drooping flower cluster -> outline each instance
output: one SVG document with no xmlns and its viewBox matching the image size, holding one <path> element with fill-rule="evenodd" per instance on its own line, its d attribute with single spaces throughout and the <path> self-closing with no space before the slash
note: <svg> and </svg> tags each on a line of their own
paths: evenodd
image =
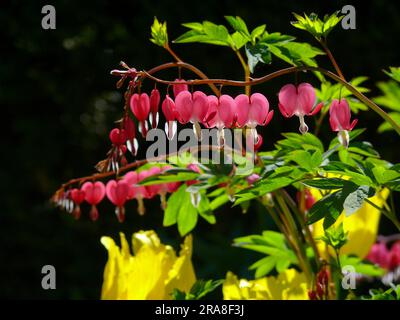
<svg viewBox="0 0 400 320">
<path fill-rule="evenodd" d="M 146 93 L 134 93 L 130 98 L 129 103 L 130 109 L 139 124 L 139 131 L 144 138 L 149 130 L 148 118 L 152 128 L 157 128 L 159 120 L 159 109 L 160 101 L 162 111 L 166 120 L 165 131 L 169 139 L 173 139 L 177 130 L 177 122 L 183 124 L 192 123 L 195 134 L 201 140 L 200 124 L 207 128 L 217 128 L 221 136 L 224 128 L 249 127 L 255 143 L 259 143 L 260 139 L 255 129 L 257 125 L 265 126 L 271 121 L 273 114 L 269 109 L 269 103 L 266 97 L 260 93 L 255 93 L 249 96 L 242 94 L 234 98 L 228 95 L 222 95 L 218 97 L 214 95 L 207 95 L 201 91 L 190 92 L 183 79 L 176 79 L 173 88 L 174 98 L 171 98 L 167 93 L 161 103 L 160 93 L 158 89 L 152 89 L 150 96 Z M 135 125 L 129 116 L 125 116 L 122 122 L 121 129 L 115 128 L 110 132 L 110 138 L 113 145 L 116 149 L 114 159 L 123 158 L 124 149 L 120 147 L 126 143 L 127 148 L 135 155 L 137 150 L 136 131 Z"/>
<path fill-rule="evenodd" d="M 94 222 L 98 219 L 99 215 L 97 206 L 106 196 L 110 202 L 116 206 L 116 215 L 119 221 L 123 222 L 125 218 L 125 203 L 130 200 L 135 199 L 138 201 L 138 211 L 140 215 L 145 214 L 144 199 L 151 199 L 158 195 L 160 196 L 162 208 L 166 209 L 166 194 L 176 191 L 179 186 L 179 182 L 160 183 L 144 186 L 138 183 L 149 177 L 161 174 L 172 167 L 166 166 L 160 167 L 156 166 L 146 170 L 128 172 L 120 180 L 111 180 L 105 185 L 102 181 L 90 182 L 85 182 L 80 189 L 76 188 L 68 191 L 65 198 L 68 202 L 68 210 L 71 211 L 76 219 L 80 218 L 81 212 L 80 206 L 85 200 L 91 207 L 89 215 Z"/>
<path fill-rule="evenodd" d="M 133 93 L 129 99 L 129 108 L 139 124 L 139 131 L 144 138 L 149 130 L 148 119 L 152 128 L 157 128 L 159 121 L 159 108 L 161 102 L 161 110 L 165 118 L 165 131 L 168 139 L 172 140 L 177 131 L 177 121 L 181 124 L 192 123 L 196 137 L 201 141 L 201 125 L 209 129 L 218 128 L 218 145 L 224 145 L 224 128 L 248 128 L 250 133 L 246 139 L 247 145 L 251 142 L 256 150 L 262 145 L 262 136 L 257 133 L 256 126 L 266 126 L 272 119 L 274 112 L 270 107 L 268 99 L 262 93 L 254 93 L 249 96 L 242 94 L 235 97 L 225 94 L 218 97 L 214 95 L 207 95 L 203 92 L 198 90 L 190 92 L 188 86 L 183 79 L 176 79 L 172 87 L 174 97 L 170 97 L 168 93 L 162 99 L 158 89 L 154 88 L 149 95 L 145 93 Z M 308 127 L 305 121 L 305 116 L 312 116 L 318 113 L 323 106 L 323 102 L 317 103 L 316 92 L 312 85 L 308 83 L 302 83 L 298 85 L 288 84 L 282 87 L 278 95 L 279 100 L 278 107 L 283 116 L 287 118 L 298 116 L 300 123 L 299 129 L 302 134 L 308 132 Z M 113 147 L 111 154 L 111 160 L 108 166 L 108 170 L 118 171 L 119 164 L 124 165 L 126 161 L 125 154 L 127 149 L 135 156 L 138 148 L 138 143 L 136 139 L 136 128 L 134 122 L 126 112 L 119 128 L 111 129 L 110 137 Z M 350 107 L 345 99 L 338 100 L 334 99 L 329 109 L 331 129 L 338 132 L 340 143 L 347 147 L 349 138 L 348 131 L 352 130 L 356 124 L 357 119 L 350 123 Z"/>
<path fill-rule="evenodd" d="M 126 94 L 127 107 L 132 113 L 137 121 L 141 135 L 145 138 L 149 129 L 148 119 L 152 128 L 157 128 L 159 121 L 159 104 L 166 120 L 165 131 L 169 139 L 173 139 L 177 130 L 177 121 L 181 124 L 192 123 L 197 138 L 201 141 L 201 125 L 209 129 L 214 128 L 218 130 L 218 142 L 220 146 L 224 145 L 224 128 L 246 128 L 246 142 L 248 146 L 253 145 L 255 152 L 259 149 L 263 141 L 262 136 L 257 133 L 256 126 L 266 126 L 272 119 L 274 112 L 270 107 L 268 99 L 262 93 L 254 93 L 250 96 L 242 94 L 235 97 L 225 94 L 219 96 L 213 95 L 207 95 L 201 91 L 190 92 L 188 86 L 183 79 L 176 79 L 172 86 L 174 98 L 170 97 L 167 93 L 162 100 L 158 89 L 154 88 L 150 94 L 139 92 Z M 168 167 L 161 168 L 156 166 L 148 170 L 128 173 L 118 180 L 110 180 L 106 186 L 101 182 L 85 182 L 82 187 L 66 191 L 55 201 L 79 218 L 81 213 L 80 205 L 85 201 L 91 205 L 90 216 L 92 220 L 97 220 L 98 216 L 97 205 L 106 196 L 116 207 L 116 214 L 119 220 L 123 222 L 125 215 L 124 203 L 135 198 L 138 202 L 138 212 L 143 215 L 145 211 L 143 200 L 152 198 L 157 194 L 161 196 L 162 208 L 166 207 L 166 194 L 174 191 L 179 187 L 177 183 L 158 184 L 143 186 L 138 184 L 144 179 L 164 172 Z M 283 116 L 288 118 L 294 115 L 300 119 L 300 132 L 305 133 L 309 130 L 303 117 L 315 115 L 323 106 L 322 102 L 317 104 L 315 89 L 308 83 L 302 83 L 298 85 L 288 84 L 282 87 L 278 95 L 279 101 L 279 109 Z M 120 168 L 128 163 L 125 155 L 128 149 L 135 156 L 138 149 L 138 142 L 136 138 L 136 125 L 126 109 L 124 115 L 120 122 L 120 126 L 111 130 L 109 134 L 109 138 L 112 144 L 108 159 L 99 163 L 98 167 L 99 171 L 113 171 L 118 173 Z M 349 105 L 345 99 L 338 100 L 334 99 L 329 109 L 331 130 L 338 132 L 340 142 L 347 148 L 349 141 L 348 131 L 354 128 L 357 120 L 350 121 L 351 116 Z M 306 211 L 312 204 L 313 200 L 306 189 L 304 206 Z M 191 193 L 193 205 L 197 206 L 200 200 L 200 194 Z M 194 166 L 187 168 L 198 172 Z M 188 181 L 188 185 L 196 181 Z M 255 183 L 249 179 L 249 184 Z"/>
</svg>

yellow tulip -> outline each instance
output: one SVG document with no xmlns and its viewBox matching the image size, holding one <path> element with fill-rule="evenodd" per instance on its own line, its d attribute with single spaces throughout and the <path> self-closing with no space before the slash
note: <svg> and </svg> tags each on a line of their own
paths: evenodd
<svg viewBox="0 0 400 320">
<path fill-rule="evenodd" d="M 192 238 L 190 235 L 186 237 L 182 246 L 179 257 L 177 257 L 174 250 L 171 246 L 162 244 L 154 231 L 141 231 L 133 234 L 132 239 L 132 246 L 134 255 L 131 255 L 129 245 L 123 233 L 120 233 L 121 245 L 120 249 L 111 237 L 102 237 L 101 242 L 108 251 L 108 259 L 104 271 L 104 279 L 102 289 L 101 298 L 109 300 L 122 299 L 136 300 L 153 299 L 171 299 L 171 294 L 174 288 L 188 292 L 196 280 L 195 274 L 191 260 L 192 252 Z"/>
<path fill-rule="evenodd" d="M 304 274 L 298 272 L 294 269 L 288 269 L 276 276 L 277 277 L 271 276 L 253 280 L 238 279 L 237 276 L 230 272 L 229 271 L 223 284 L 223 296 L 225 300 L 242 300 L 246 299 L 265 300 L 308 300 L 308 295 L 307 282 Z"/>
<path fill-rule="evenodd" d="M 353 254 L 361 258 L 365 258 L 376 240 L 379 224 L 380 217 L 381 215 L 379 210 L 367 203 L 364 203 L 362 207 L 347 218 L 343 211 L 333 226 L 343 223 L 343 228 L 346 233 L 348 233 L 348 241 L 340 250 L 340 254 L 344 254 L 346 255 Z M 389 190 L 383 189 L 374 196 L 369 199 L 369 200 L 378 206 L 382 207 L 389 194 Z M 312 234 L 317 239 L 324 235 L 323 224 L 323 219 L 311 225 L 312 227 Z M 317 243 L 318 250 L 323 258 L 328 259 L 328 250 L 327 246 L 324 242 L 319 240 Z M 322 198 L 320 191 L 316 189 L 310 189 L 310 190 L 316 201 Z M 331 254 L 334 254 L 332 250 Z"/>
</svg>

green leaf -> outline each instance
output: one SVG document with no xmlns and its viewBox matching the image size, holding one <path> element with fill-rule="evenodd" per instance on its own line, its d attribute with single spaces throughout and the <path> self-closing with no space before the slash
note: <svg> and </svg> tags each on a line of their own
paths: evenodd
<svg viewBox="0 0 400 320">
<path fill-rule="evenodd" d="M 231 36 L 233 44 L 233 48 L 234 50 L 238 50 L 242 48 L 245 44 L 249 42 L 249 40 L 244 36 L 241 33 L 237 32 L 236 32 L 231 35 Z"/>
<path fill-rule="evenodd" d="M 252 264 L 249 268 L 249 270 L 255 270 L 255 277 L 258 278 L 270 273 L 274 267 L 278 272 L 282 272 L 288 268 L 292 264 L 297 264 L 298 262 L 293 250 L 289 249 L 286 243 L 285 238 L 282 233 L 267 230 L 269 231 L 263 231 L 262 236 L 258 235 L 251 235 L 234 239 L 234 245 L 243 248 L 267 254 L 268 256 L 263 258 Z"/>
<path fill-rule="evenodd" d="M 388 76 L 397 81 L 400 82 L 400 67 L 389 67 L 390 71 L 383 70 Z"/>
<path fill-rule="evenodd" d="M 248 65 L 251 73 L 255 72 L 254 71 L 255 66 L 260 62 L 266 64 L 270 63 L 271 61 L 271 54 L 268 48 L 269 47 L 262 43 L 258 43 L 254 45 L 250 45 L 252 44 L 246 46 L 246 54 L 248 61 Z"/>
<path fill-rule="evenodd" d="M 329 227 L 328 229 L 324 230 L 324 234 L 321 238 L 326 244 L 332 247 L 336 250 L 338 250 L 346 244 L 348 240 L 347 233 L 345 233 L 343 227 L 343 223 L 340 223 L 337 227 L 333 226 Z"/>
<path fill-rule="evenodd" d="M 378 133 L 382 133 L 386 131 L 394 130 L 392 125 L 388 122 L 383 122 L 378 128 Z M 399 126 L 400 124 L 400 113 L 396 112 L 389 112 L 388 114 Z"/>
<path fill-rule="evenodd" d="M 268 274 L 272 271 L 276 264 L 276 258 L 273 256 L 268 256 L 266 257 L 261 259 L 256 262 L 249 267 L 249 270 L 256 270 L 255 274 L 255 278 L 259 278 L 264 276 Z"/>
<path fill-rule="evenodd" d="M 217 197 L 210 202 L 210 208 L 213 212 L 215 210 L 229 201 L 229 198 L 227 194 L 225 193 Z"/>
<path fill-rule="evenodd" d="M 375 194 L 375 190 L 374 189 L 369 187 L 370 186 L 360 186 L 354 191 L 349 193 L 346 198 L 343 204 L 343 206 L 345 213 L 347 217 L 349 216 L 358 210 L 364 204 L 364 200 L 368 198 L 373 196 Z"/>
<path fill-rule="evenodd" d="M 322 152 L 324 151 L 324 147 L 321 141 L 314 135 L 310 133 L 303 134 L 305 135 L 292 132 L 290 133 L 285 133 L 281 134 L 287 139 L 279 140 L 277 143 L 277 148 L 287 153 L 301 149 L 306 150 L 318 150 Z"/>
<path fill-rule="evenodd" d="M 210 206 L 210 202 L 206 195 L 204 194 L 203 194 L 199 203 L 199 205 L 197 209 L 200 216 L 205 219 L 208 223 L 213 224 L 217 223 L 216 222 L 216 219 L 214 214 Z"/>
<path fill-rule="evenodd" d="M 183 201 L 182 202 L 177 218 L 178 230 L 181 236 L 183 236 L 190 232 L 196 226 L 198 218 L 198 213 L 197 209 L 193 206 L 191 202 L 190 195 L 187 191 L 185 194 L 184 198 L 179 201 Z"/>
<path fill-rule="evenodd" d="M 172 295 L 174 300 L 198 300 L 203 298 L 208 294 L 215 290 L 217 288 L 222 284 L 224 280 L 210 280 L 206 281 L 200 279 L 195 282 L 191 288 L 189 293 L 186 293 L 175 288 Z"/>
<path fill-rule="evenodd" d="M 151 36 L 150 41 L 159 46 L 164 47 L 169 44 L 168 43 L 168 39 L 167 28 L 166 22 L 163 23 L 159 22 L 157 18 L 155 16 L 153 24 L 151 27 Z"/>
<path fill-rule="evenodd" d="M 227 30 L 225 26 L 221 25 L 217 25 L 213 23 L 208 21 L 204 21 L 203 23 L 186 23 L 182 25 L 191 29 L 172 42 L 177 43 L 191 43 L 195 42 L 226 46 L 233 46 L 232 39 Z"/>
<path fill-rule="evenodd" d="M 185 196 L 186 192 L 186 185 L 183 185 L 168 198 L 167 207 L 164 214 L 163 225 L 164 226 L 170 226 L 176 223 L 177 221 L 178 212 L 179 212 L 182 204 L 181 199 Z"/>
<path fill-rule="evenodd" d="M 186 189 L 186 185 L 184 183 L 179 189 L 170 196 L 167 203 L 167 207 L 164 215 L 163 226 L 170 226 L 176 223 L 178 224 L 178 230 L 182 237 L 193 229 L 197 223 L 198 217 L 198 211 L 192 204 L 190 194 Z M 203 203 L 201 210 L 208 205 Z M 206 212 L 202 212 L 203 216 L 207 216 Z M 207 217 L 211 221 L 212 221 L 212 217 Z"/>
<path fill-rule="evenodd" d="M 317 14 L 313 13 L 309 15 L 304 14 L 304 16 L 299 15 L 293 12 L 293 16 L 298 20 L 290 23 L 296 28 L 308 31 L 311 34 L 319 41 L 326 38 L 333 29 L 341 20 L 344 16 L 338 16 L 339 10 L 331 15 L 325 15 L 322 21 Z"/>
<path fill-rule="evenodd" d="M 281 33 L 277 32 L 269 33 L 265 31 L 261 38 L 260 37 L 260 42 L 264 43 L 268 45 L 272 45 L 288 43 L 289 42 L 295 40 L 295 37 L 288 35 L 282 35 Z"/>
<path fill-rule="evenodd" d="M 250 35 L 251 39 L 251 40 L 253 43 L 255 42 L 257 38 L 262 37 L 260 36 L 264 33 L 266 26 L 265 24 L 259 26 L 254 29 L 253 30 Z"/>
<path fill-rule="evenodd" d="M 343 209 L 343 203 L 344 199 L 342 190 L 332 193 L 327 195 L 317 202 L 312 206 L 308 213 L 307 224 L 312 224 L 324 218 L 328 217 L 326 225 L 324 223 L 324 229 L 330 228 L 328 227 L 333 224 L 340 215 Z"/>
<path fill-rule="evenodd" d="M 307 179 L 302 181 L 302 183 L 310 187 L 326 190 L 339 189 L 343 188 L 346 183 L 347 183 L 345 180 L 337 178 L 321 178 L 317 179 Z"/>
<path fill-rule="evenodd" d="M 251 40 L 250 34 L 248 30 L 247 26 L 243 19 L 237 16 L 236 17 L 232 16 L 225 16 L 225 18 L 235 31 L 239 32 L 249 40 Z"/>
<path fill-rule="evenodd" d="M 186 169 L 180 169 L 176 168 L 178 169 L 172 169 L 164 172 L 164 173 L 152 176 L 142 180 L 142 181 L 138 184 L 147 186 L 148 185 L 153 185 L 165 183 L 176 182 L 181 182 L 185 181 L 196 180 L 199 178 L 200 174 Z"/>
<path fill-rule="evenodd" d="M 291 160 L 298 164 L 301 168 L 303 168 L 309 171 L 311 171 L 319 167 L 319 166 L 322 162 L 323 158 L 322 159 L 322 154 L 319 150 L 315 150 L 311 155 L 309 152 L 302 150 L 298 150 L 291 152 L 286 158 L 287 160 Z"/>
<path fill-rule="evenodd" d="M 356 272 L 367 276 L 378 277 L 380 277 L 384 275 L 386 271 L 383 269 L 374 264 L 364 261 L 358 257 L 354 256 L 342 255 L 340 255 L 340 262 L 342 266 L 344 266 L 349 265 L 354 267 Z"/>
<path fill-rule="evenodd" d="M 400 172 L 394 170 L 388 169 L 383 166 L 376 166 L 372 168 L 372 170 L 373 174 L 378 183 L 383 185 L 387 183 L 400 177 Z"/>
</svg>

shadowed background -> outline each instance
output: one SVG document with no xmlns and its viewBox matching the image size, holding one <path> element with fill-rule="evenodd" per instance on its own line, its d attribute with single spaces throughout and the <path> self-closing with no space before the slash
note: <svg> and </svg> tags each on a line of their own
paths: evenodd
<svg viewBox="0 0 400 320">
<path fill-rule="evenodd" d="M 118 224 L 111 205 L 100 205 L 100 220 L 96 223 L 91 223 L 87 217 L 88 206 L 83 206 L 83 217 L 78 221 L 54 208 L 48 202 L 49 196 L 66 180 L 94 172 L 93 166 L 104 157 L 109 148 L 108 132 L 113 128 L 113 121 L 120 117 L 123 103 L 121 92 L 115 89 L 116 78 L 109 75 L 109 71 L 117 67 L 121 59 L 132 67 L 147 69 L 172 60 L 167 52 L 149 42 L 150 27 L 154 16 L 167 21 L 169 37 L 174 39 L 186 30 L 179 24 L 186 22 L 208 20 L 218 23 L 225 23 L 223 15 L 240 15 L 251 28 L 265 23 L 269 32 L 279 32 L 296 36 L 298 40 L 317 45 L 310 35 L 291 26 L 292 12 L 315 12 L 321 15 L 338 10 L 345 4 L 354 4 L 357 12 L 357 30 L 344 30 L 339 27 L 330 36 L 330 46 L 347 79 L 360 75 L 369 76 L 367 86 L 372 89 L 370 96 L 379 95 L 374 83 L 386 79 L 381 69 L 400 64 L 396 40 L 400 31 L 399 6 L 389 0 L 367 1 L 357 4 L 350 1 L 214 1 L 210 0 L 196 1 L 60 1 L 54 1 L 2 1 L 0 5 L 1 40 L 0 45 L 0 102 L 2 113 L 2 166 L 0 172 L 2 195 L 0 218 L 0 296 L 10 298 L 40 298 L 97 299 L 100 295 L 103 268 L 108 254 L 98 241 L 103 234 L 117 237 L 120 230 L 128 234 L 143 229 L 155 229 L 164 242 L 172 244 L 177 248 L 181 240 L 175 227 L 162 228 L 162 212 L 156 199 L 146 202 L 147 213 L 143 218 L 136 215 L 136 204 L 128 204 L 126 223 Z M 244 216 L 239 210 L 225 206 L 216 213 L 217 225 L 209 225 L 201 219 L 194 232 L 194 264 L 199 278 L 223 278 L 228 269 L 244 277 L 252 278 L 253 274 L 246 268 L 261 255 L 230 246 L 233 238 L 262 231 L 269 227 L 270 222 L 265 212 L 253 204 Z M 235 55 L 226 47 L 183 44 L 174 46 L 175 51 L 185 60 L 199 67 L 210 77 L 242 79 L 242 71 Z M 377 115 L 369 111 L 358 115 L 360 127 L 369 127 L 363 138 L 373 142 L 386 160 L 398 161 L 397 137 L 394 133 L 376 134 L 376 128 L 382 121 Z M 284 120 L 277 112 L 273 121 L 263 132 L 264 142 L 262 150 L 270 149 L 283 131 L 297 131 L 298 122 L 294 119 Z M 41 7 L 46 4 L 54 4 L 57 14 L 57 30 L 42 30 L 41 25 Z M 54 265 L 57 271 L 57 289 L 45 291 L 41 287 L 41 267 L 47 264 Z M 276 95 L 282 84 L 295 80 L 290 75 L 256 88 L 269 97 L 272 107 L 276 110 Z M 262 75 L 285 65 L 275 60 L 274 64 L 256 69 L 256 75 Z M 322 137 L 327 141 L 334 136 L 326 124 Z M 324 56 L 318 58 L 320 65 L 332 69 Z M 394 232 L 389 226 L 384 226 L 385 233 Z M 224 91 L 237 94 L 237 89 Z M 178 76 L 175 72 L 170 74 L 171 78 Z"/>
</svg>

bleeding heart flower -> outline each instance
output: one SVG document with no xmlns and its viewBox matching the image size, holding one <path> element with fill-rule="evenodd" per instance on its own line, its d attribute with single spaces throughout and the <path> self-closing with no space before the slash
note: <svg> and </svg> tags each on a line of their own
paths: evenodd
<svg viewBox="0 0 400 320">
<path fill-rule="evenodd" d="M 206 117 L 206 123 L 209 128 L 215 127 L 219 129 L 232 127 L 235 121 L 236 117 L 236 102 L 231 96 L 227 95 L 222 95 L 218 98 L 215 96 L 212 95 L 208 96 L 209 104 L 209 108 L 208 113 Z"/>
<path fill-rule="evenodd" d="M 304 116 L 310 116 L 314 115 L 319 112 L 323 105 L 323 102 L 314 107 L 316 99 L 315 89 L 308 83 L 302 83 L 296 87 L 296 86 L 292 84 L 288 84 L 282 87 L 279 93 L 279 108 L 283 116 L 290 118 L 294 115 L 298 117 L 300 121 L 300 125 L 299 129 L 301 133 L 305 133 L 309 130 L 304 120 Z"/>
<path fill-rule="evenodd" d="M 341 99 L 342 100 L 333 99 L 332 103 L 329 110 L 330 117 L 329 122 L 330 120 L 331 130 L 338 132 L 338 138 L 341 144 L 347 148 L 349 143 L 349 138 L 348 131 L 352 130 L 356 124 L 358 120 L 354 119 L 350 124 L 351 116 L 350 108 L 345 98 Z"/>
<path fill-rule="evenodd" d="M 183 91 L 188 91 L 188 85 L 184 83 L 180 83 L 186 81 L 182 79 L 176 79 L 174 82 L 174 84 L 172 86 L 175 99 L 179 93 Z"/>
<path fill-rule="evenodd" d="M 249 134 L 246 131 L 246 148 L 245 150 L 243 146 L 242 151 L 244 155 L 247 152 L 254 152 L 256 151 L 262 146 L 263 140 L 262 136 L 259 134 L 257 134 L 255 142 L 254 139 L 253 133 L 251 130 Z"/>
<path fill-rule="evenodd" d="M 159 109 L 160 98 L 160 94 L 158 89 L 154 89 L 151 91 L 150 98 L 150 113 L 151 111 L 150 123 L 153 129 L 157 127 L 159 119 L 158 109 Z"/>
<path fill-rule="evenodd" d="M 305 207 L 300 209 L 306 212 L 314 205 L 316 201 L 314 197 L 309 189 L 305 189 L 302 191 L 298 191 L 296 195 L 297 203 L 298 201 L 299 206 L 303 205 Z M 304 197 L 304 199 L 301 198 Z"/>
<path fill-rule="evenodd" d="M 389 255 L 389 269 L 392 270 L 393 270 L 399 267 L 400 265 L 400 241 L 396 241 L 392 246 Z"/>
<path fill-rule="evenodd" d="M 273 116 L 273 110 L 269 112 L 269 103 L 266 97 L 259 93 L 254 93 L 249 97 L 243 93 L 235 98 L 236 106 L 237 121 L 238 125 L 242 127 L 246 125 L 251 128 L 250 132 L 255 145 L 258 139 L 258 135 L 256 129 L 255 129 L 257 125 L 265 126 L 270 122 Z"/>
<path fill-rule="evenodd" d="M 128 184 L 129 188 L 128 195 L 128 199 L 132 199 L 136 198 L 138 202 L 138 212 L 141 216 L 145 213 L 145 209 L 143 199 L 147 197 L 148 197 L 147 192 L 145 186 L 139 185 L 137 184 L 146 177 L 145 175 L 145 171 L 143 171 L 139 173 L 135 171 L 133 171 L 126 174 L 125 174 L 122 180 L 126 182 Z"/>
<path fill-rule="evenodd" d="M 81 214 L 80 204 L 85 200 L 85 192 L 82 190 L 75 188 L 70 191 L 70 196 L 71 200 L 75 203 L 75 207 L 73 211 L 73 216 L 74 214 L 75 219 L 79 219 L 79 218 Z"/>
<path fill-rule="evenodd" d="M 196 91 L 192 94 L 188 91 L 181 91 L 177 96 L 175 100 L 176 114 L 178 121 L 183 124 L 188 123 L 190 120 L 193 124 L 193 128 L 197 138 L 201 141 L 201 129 L 198 123 L 204 121 L 208 112 L 209 106 L 209 102 L 207 97 L 204 93 L 200 91 Z"/>
<path fill-rule="evenodd" d="M 169 140 L 172 140 L 176 132 L 177 128 L 175 117 L 176 112 L 175 103 L 167 94 L 162 104 L 162 110 L 164 115 L 166 119 L 165 127 L 165 131 Z"/>
<path fill-rule="evenodd" d="M 123 129 L 122 129 L 115 128 L 110 131 L 109 137 L 113 145 L 118 147 L 124 144 L 125 144 L 126 140 L 127 139 L 125 130 Z"/>
<path fill-rule="evenodd" d="M 147 198 L 152 198 L 160 192 L 162 185 L 160 184 L 153 184 L 155 185 L 151 185 L 145 186 L 147 192 L 146 197 Z M 160 174 L 162 171 L 160 167 L 154 166 L 156 167 L 151 167 L 150 169 L 146 171 L 142 171 L 142 179 L 143 179 L 156 175 Z"/>
<path fill-rule="evenodd" d="M 129 186 L 127 182 L 123 180 L 116 181 L 111 179 L 106 186 L 106 193 L 108 198 L 116 207 L 116 214 L 119 222 L 123 222 L 125 218 L 125 211 L 124 207 L 125 203 L 128 199 L 129 191 Z"/>
<path fill-rule="evenodd" d="M 194 189 L 194 190 L 190 192 L 191 202 L 193 205 L 193 206 L 197 208 L 201 200 L 201 195 L 198 191 Z M 197 173 L 201 173 L 200 168 L 195 164 L 189 164 L 187 167 L 187 169 L 193 171 Z M 186 181 L 186 185 L 189 186 L 198 183 L 198 180 L 188 180 L 190 181 Z"/>
<path fill-rule="evenodd" d="M 260 177 L 258 174 L 252 174 L 250 175 L 246 178 L 246 179 L 249 185 L 252 185 L 261 178 Z"/>
<path fill-rule="evenodd" d="M 70 195 L 71 199 L 76 205 L 80 205 L 85 199 L 85 192 L 82 190 L 75 188 L 70 191 Z"/>
<path fill-rule="evenodd" d="M 209 109 L 207 114 L 203 123 L 207 128 L 211 128 L 216 127 L 218 130 L 218 143 L 221 147 L 224 143 L 224 133 L 223 129 L 232 127 L 236 120 L 236 102 L 231 96 L 227 95 L 222 95 L 218 98 L 213 95 L 208 96 L 209 104 Z"/>
<path fill-rule="evenodd" d="M 97 181 L 93 183 L 91 182 L 86 182 L 82 185 L 81 190 L 85 192 L 85 201 L 92 205 L 91 209 L 90 214 L 91 219 L 94 221 L 98 219 L 98 211 L 96 207 L 96 205 L 102 201 L 105 195 L 105 187 L 103 183 L 99 181 Z"/>
<path fill-rule="evenodd" d="M 259 125 L 263 126 L 269 123 L 273 115 L 273 111 L 269 111 L 269 103 L 266 97 L 259 93 L 254 93 L 249 97 L 243 93 L 235 98 L 236 103 L 237 123 L 242 127 L 246 125 L 253 128 Z"/>
<path fill-rule="evenodd" d="M 139 130 L 142 134 L 143 137 L 145 137 L 147 133 L 148 128 L 147 121 L 146 121 L 149 115 L 150 111 L 150 101 L 149 96 L 145 93 L 140 94 L 134 93 L 136 94 L 133 94 L 130 100 L 130 106 L 131 110 L 139 122 Z"/>
<path fill-rule="evenodd" d="M 387 269 L 389 266 L 389 251 L 384 243 L 378 242 L 373 245 L 370 250 L 366 258 L 370 261 L 382 267 Z"/>
<path fill-rule="evenodd" d="M 126 144 L 129 151 L 135 156 L 136 156 L 138 148 L 138 143 L 136 137 L 136 128 L 134 123 L 132 119 L 128 116 L 123 119 L 123 123 L 122 125 L 125 131 L 126 139 Z"/>
</svg>

